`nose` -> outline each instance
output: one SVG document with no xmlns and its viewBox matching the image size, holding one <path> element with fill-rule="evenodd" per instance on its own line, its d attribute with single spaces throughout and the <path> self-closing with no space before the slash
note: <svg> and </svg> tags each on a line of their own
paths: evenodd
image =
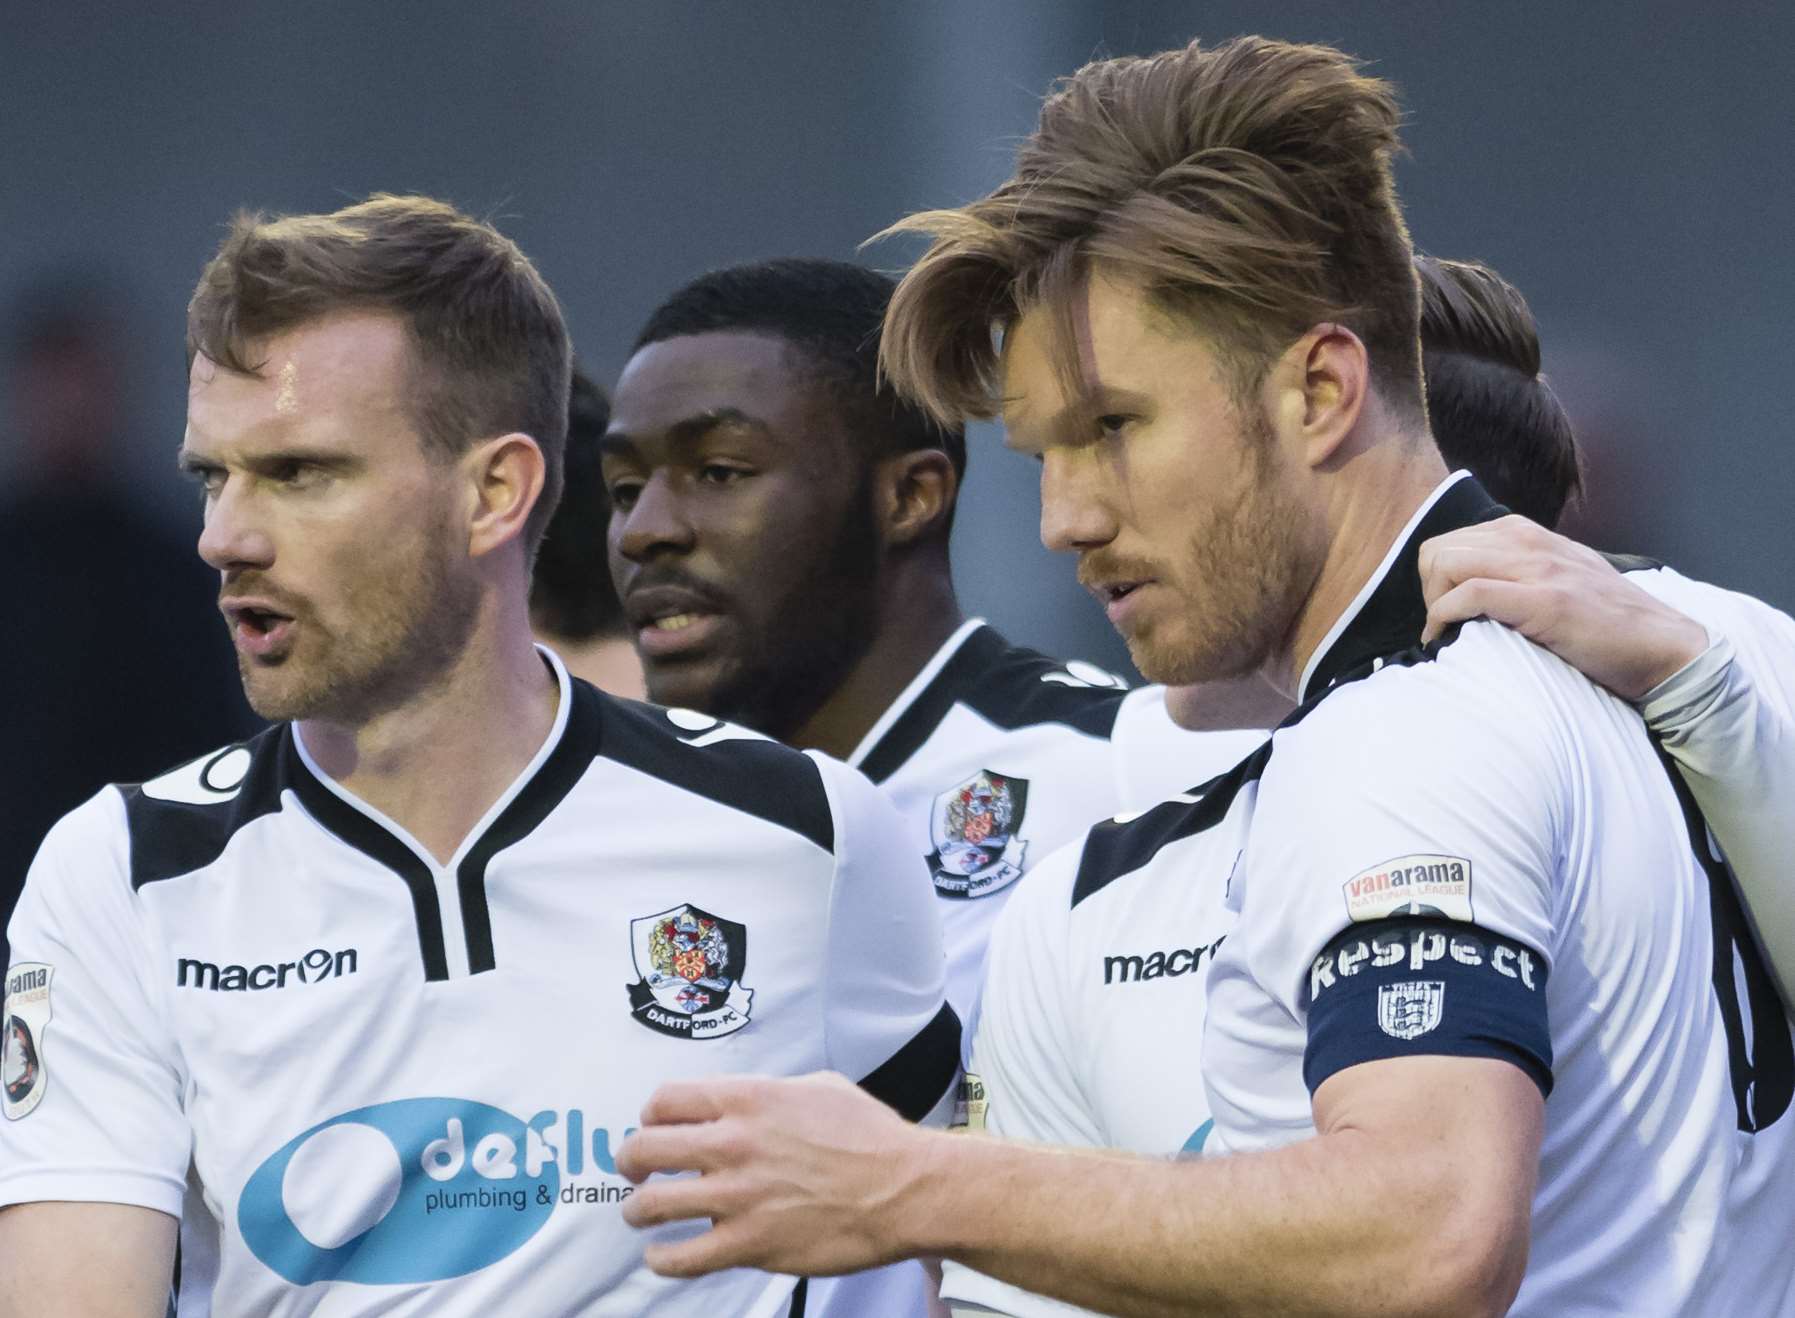
<svg viewBox="0 0 1795 1318">
<path fill-rule="evenodd" d="M 678 491 L 667 473 L 657 471 L 640 489 L 634 503 L 626 510 L 616 510 L 613 514 L 617 551 L 631 561 L 642 562 L 664 552 L 689 552 L 695 543 L 695 529 Z"/>
<path fill-rule="evenodd" d="M 1101 495 L 1098 464 L 1078 449 L 1054 448 L 1043 454 L 1040 483 L 1041 495 L 1040 537 L 1045 547 L 1056 552 L 1081 552 L 1104 545 L 1115 537 L 1115 523 Z"/>
<path fill-rule="evenodd" d="M 244 483 L 227 479 L 219 492 L 208 501 L 198 545 L 198 553 L 208 565 L 225 574 L 251 569 L 267 569 L 274 561 L 274 547 L 272 539 L 255 518 Z"/>
</svg>

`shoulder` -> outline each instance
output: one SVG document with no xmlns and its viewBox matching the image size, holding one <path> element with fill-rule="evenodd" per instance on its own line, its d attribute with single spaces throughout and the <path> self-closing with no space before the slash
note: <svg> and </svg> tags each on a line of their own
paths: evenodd
<svg viewBox="0 0 1795 1318">
<path fill-rule="evenodd" d="M 956 693 L 959 701 L 996 726 L 1010 730 L 1044 724 L 1059 724 L 1097 738 L 1110 738 L 1127 692 L 1125 681 L 1097 666 L 1080 660 L 1062 661 L 1028 648 L 1010 645 L 992 629 L 984 629 L 968 642 L 968 650 L 978 644 L 980 662 Z"/>
<path fill-rule="evenodd" d="M 250 740 L 221 747 L 143 783 L 118 787 L 129 837 L 130 877 L 133 889 L 195 871 L 216 862 L 235 835 L 259 817 L 276 812 L 289 775 L 284 759 L 290 730 L 284 725 L 269 729 Z"/>
<path fill-rule="evenodd" d="M 1093 826 L 1086 835 L 1068 897 L 1070 906 L 1076 907 L 1121 880 L 1149 869 L 1165 852 L 1184 841 L 1219 830 L 1243 796 L 1253 791 L 1269 760 L 1270 743 L 1265 743 L 1226 773 L 1205 784 L 1199 793 L 1184 794 L 1137 813 L 1123 815 Z"/>
<path fill-rule="evenodd" d="M 818 763 L 809 756 L 742 727 L 689 709 L 670 708 L 608 696 L 589 689 L 589 697 L 601 700 L 604 714 L 597 755 L 656 779 L 678 791 L 725 805 L 796 833 L 826 851 L 835 848 L 835 829 L 829 796 Z"/>
</svg>

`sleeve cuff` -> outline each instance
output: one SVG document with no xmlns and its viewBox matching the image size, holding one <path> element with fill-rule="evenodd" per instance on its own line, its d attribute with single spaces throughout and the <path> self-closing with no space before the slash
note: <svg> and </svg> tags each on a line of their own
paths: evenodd
<svg viewBox="0 0 1795 1318">
<path fill-rule="evenodd" d="M 1710 631 L 1710 643 L 1706 649 L 1677 672 L 1651 689 L 1636 704 L 1651 730 L 1662 737 L 1672 738 L 1702 718 L 1723 695 L 1728 671 L 1734 661 L 1734 649 L 1729 640 Z"/>
<path fill-rule="evenodd" d="M 182 1215 L 186 1184 L 160 1175 L 117 1171 L 32 1169 L 0 1175 L 0 1208 L 42 1202 L 108 1203 L 147 1208 L 165 1213 L 179 1221 Z"/>
</svg>

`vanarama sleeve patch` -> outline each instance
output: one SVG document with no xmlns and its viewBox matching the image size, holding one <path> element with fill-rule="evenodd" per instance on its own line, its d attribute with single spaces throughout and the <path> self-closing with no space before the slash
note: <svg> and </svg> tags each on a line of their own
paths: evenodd
<svg viewBox="0 0 1795 1318">
<path fill-rule="evenodd" d="M 1522 944 L 1483 928 L 1442 919 L 1409 917 L 1357 925 L 1342 932 L 1313 960 L 1308 981 L 1309 1016 L 1303 1075 L 1311 1093 L 1336 1072 L 1360 1063 L 1401 1056 L 1444 1055 L 1499 1058 L 1521 1067 L 1548 1096 L 1552 1087 L 1552 1051 L 1544 992 L 1549 968 L 1541 955 Z"/>
<path fill-rule="evenodd" d="M 50 989 L 53 967 L 37 963 L 17 963 L 8 970 L 5 981 L 4 1007 L 0 1012 L 0 1112 L 9 1120 L 21 1120 L 37 1107 L 46 1092 L 48 1078 L 44 1054 L 44 1037 L 51 1018 Z"/>
</svg>

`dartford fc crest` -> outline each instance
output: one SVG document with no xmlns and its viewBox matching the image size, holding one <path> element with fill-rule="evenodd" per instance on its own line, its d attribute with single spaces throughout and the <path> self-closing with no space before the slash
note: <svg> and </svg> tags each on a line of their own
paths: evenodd
<svg viewBox="0 0 1795 1318">
<path fill-rule="evenodd" d="M 0 1111 L 8 1120 L 19 1120 L 31 1113 L 43 1099 L 48 1081 L 44 1049 L 46 1029 L 51 1020 L 50 985 L 54 972 L 51 966 L 35 963 L 16 963 L 5 974 L 4 1006 L 0 1010 Z"/>
<path fill-rule="evenodd" d="M 928 858 L 938 891 L 946 897 L 973 898 L 993 893 L 1020 878 L 1026 843 L 1017 835 L 1023 822 L 1028 781 L 982 770 L 967 781 L 936 798 L 931 815 L 931 839 L 936 849 Z"/>
<path fill-rule="evenodd" d="M 1444 981 L 1412 981 L 1380 986 L 1378 1002 L 1379 1026 L 1385 1033 L 1399 1040 L 1412 1040 L 1433 1030 L 1441 1021 Z"/>
<path fill-rule="evenodd" d="M 740 983 L 745 968 L 746 928 L 685 903 L 669 910 L 631 921 L 632 950 L 639 981 L 628 986 L 633 1014 L 643 1025 L 674 1037 L 697 1039 L 721 1038 L 749 1024 L 752 992 Z"/>
</svg>

